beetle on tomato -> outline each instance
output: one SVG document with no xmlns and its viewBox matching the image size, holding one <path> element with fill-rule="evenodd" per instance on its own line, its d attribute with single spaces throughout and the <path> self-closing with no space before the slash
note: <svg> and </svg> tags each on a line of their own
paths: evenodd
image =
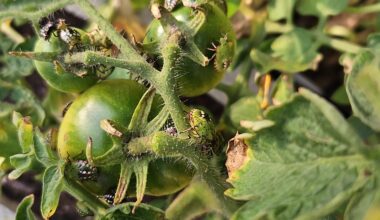
<svg viewBox="0 0 380 220">
<path fill-rule="evenodd" d="M 200 95 L 208 91 L 216 86 L 220 82 L 233 58 L 235 47 L 235 36 L 230 22 L 222 10 L 216 4 L 212 3 L 203 4 L 198 8 L 181 7 L 171 13 L 185 27 L 195 33 L 193 38 L 200 51 L 208 57 L 210 61 L 207 66 L 203 66 L 186 57 L 179 64 L 180 73 L 178 79 L 179 91 L 180 95 L 190 97 Z M 164 30 L 159 20 L 153 20 L 149 26 L 143 44 L 149 44 L 148 55 L 155 57 L 160 63 L 160 56 L 157 52 L 161 46 L 164 46 L 166 37 Z"/>
<path fill-rule="evenodd" d="M 92 67 L 85 67 L 80 65 L 62 66 L 62 64 L 57 61 L 53 63 L 49 62 L 39 61 L 34 60 L 34 64 L 38 72 L 45 81 L 52 87 L 60 91 L 64 92 L 73 93 L 77 93 L 81 92 L 95 84 L 98 80 L 96 73 Z M 74 46 L 69 45 L 58 37 L 52 34 L 47 39 L 41 38 L 37 41 L 33 52 L 51 52 L 64 53 L 69 52 L 69 48 Z M 86 33 L 79 29 L 73 28 L 71 29 L 80 35 L 80 40 L 82 44 L 90 44 L 90 40 L 86 34 Z"/>
<path fill-rule="evenodd" d="M 67 160 L 86 160 L 85 154 L 88 138 L 91 137 L 92 141 L 92 153 L 94 157 L 100 156 L 107 152 L 113 145 L 112 139 L 100 126 L 100 122 L 105 119 L 109 119 L 121 126 L 127 127 L 131 119 L 133 113 L 139 101 L 146 89 L 143 85 L 131 80 L 121 79 L 116 79 L 112 80 L 106 80 L 99 83 L 87 90 L 74 101 L 67 111 L 59 129 L 57 149 L 61 158 Z M 193 172 L 185 162 L 174 159 L 157 159 L 150 162 L 148 170 L 148 179 L 145 194 L 158 196 L 170 194 L 175 192 L 186 186 L 192 178 Z M 118 178 L 120 170 L 120 166 L 104 166 L 98 168 L 96 181 L 84 181 L 83 183 L 94 193 L 100 195 L 104 195 L 108 190 L 117 186 Z M 156 98 L 153 103 L 150 115 L 150 119 L 160 112 L 161 104 L 161 100 Z"/>
</svg>

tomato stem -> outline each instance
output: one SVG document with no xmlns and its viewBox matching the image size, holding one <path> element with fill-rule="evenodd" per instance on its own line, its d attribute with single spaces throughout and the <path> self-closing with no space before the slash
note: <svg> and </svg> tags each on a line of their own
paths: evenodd
<svg viewBox="0 0 380 220">
<path fill-rule="evenodd" d="M 192 163 L 196 169 L 198 174 L 209 186 L 218 198 L 221 208 L 226 213 L 224 213 L 228 218 L 235 208 L 235 203 L 230 199 L 224 196 L 224 192 L 227 188 L 226 183 L 220 175 L 217 169 L 211 164 L 211 160 L 201 153 L 199 149 L 199 140 L 189 139 L 182 139 L 168 135 L 163 132 L 156 132 L 150 136 L 133 139 L 128 145 L 128 151 L 133 155 L 137 155 L 149 152 L 162 157 L 175 157 L 182 156 Z"/>
<path fill-rule="evenodd" d="M 92 21 L 94 21 L 99 27 L 106 35 L 116 47 L 120 50 L 124 57 L 128 57 L 130 59 L 136 59 L 134 60 L 144 63 L 148 64 L 147 63 L 137 52 L 125 38 L 120 34 L 117 31 L 108 20 L 104 18 L 92 4 L 87 0 L 75 0 L 76 3 L 82 8 Z"/>
<path fill-rule="evenodd" d="M 101 64 L 109 66 L 117 67 L 130 70 L 132 72 L 146 79 L 153 84 L 153 86 L 157 87 L 155 78 L 160 72 L 155 69 L 147 63 L 132 59 L 122 59 L 110 57 L 103 55 L 103 54 L 91 51 L 82 52 L 71 54 L 65 55 L 64 60 L 65 63 L 82 63 L 86 65 L 94 65 Z"/>
<path fill-rule="evenodd" d="M 159 84 L 157 88 L 158 91 L 162 97 L 178 130 L 187 130 L 190 126 L 186 119 L 185 112 L 182 104 L 179 98 L 178 90 L 178 86 L 176 78 L 179 74 L 175 68 L 181 60 L 181 51 L 177 44 L 170 42 L 168 42 L 163 50 L 163 57 L 164 63 L 163 68 L 160 74 L 161 77 L 157 77 L 158 83 Z M 173 41 L 178 40 L 177 38 Z"/>
<path fill-rule="evenodd" d="M 364 14 L 368 13 L 372 13 L 379 12 L 380 10 L 380 3 L 376 3 L 376 4 L 369 5 L 358 7 L 350 7 L 346 8 L 345 12 L 352 13 Z"/>
<path fill-rule="evenodd" d="M 75 181 L 65 175 L 64 180 L 64 189 L 73 196 L 79 201 L 85 201 L 89 208 L 96 214 L 102 215 L 106 213 L 106 208 L 107 210 L 108 206 L 99 200 L 97 197 L 90 193 L 82 186 Z"/>
<path fill-rule="evenodd" d="M 73 0 L 61 0 L 59 1 L 54 1 L 51 3 L 46 5 L 38 10 L 31 12 L 33 11 L 25 11 L 21 10 L 18 8 L 11 10 L 5 10 L 0 12 L 0 19 L 12 17 L 16 17 L 20 19 L 28 19 L 33 21 L 37 21 L 41 18 L 46 16 L 60 9 L 73 2 Z"/>
</svg>

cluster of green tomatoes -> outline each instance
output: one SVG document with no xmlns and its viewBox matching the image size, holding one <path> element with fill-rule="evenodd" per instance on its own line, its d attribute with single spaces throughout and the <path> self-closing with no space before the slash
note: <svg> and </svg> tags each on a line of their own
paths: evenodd
<svg viewBox="0 0 380 220">
<path fill-rule="evenodd" d="M 134 79 L 106 79 L 111 75 L 114 68 L 101 65 L 68 64 L 58 61 L 51 62 L 35 61 L 36 69 L 48 85 L 62 92 L 78 94 L 76 98 L 66 110 L 59 130 L 57 142 L 57 151 L 61 159 L 67 160 L 73 165 L 76 178 L 92 193 L 96 194 L 109 204 L 113 204 L 113 195 L 118 183 L 120 165 L 111 165 L 93 166 L 86 160 L 86 148 L 90 138 L 93 157 L 97 157 L 105 154 L 113 147 L 114 139 L 99 126 L 102 120 L 109 120 L 124 128 L 128 127 L 135 109 L 147 89 L 145 85 Z M 202 53 L 209 58 L 209 63 L 205 66 L 198 64 L 189 58 L 185 58 L 178 64 L 181 74 L 177 77 L 178 95 L 188 97 L 204 94 L 219 83 L 231 62 L 235 45 L 235 37 L 230 22 L 226 16 L 225 5 L 212 2 L 199 5 L 195 7 L 186 7 L 174 0 L 167 7 L 178 21 L 189 29 L 194 31 L 194 41 Z M 69 25 L 62 19 L 55 21 L 49 21 L 42 25 L 39 39 L 35 46 L 35 52 L 52 52 L 62 54 L 70 54 L 92 50 L 111 57 L 117 57 L 116 47 L 105 37 L 98 32 L 89 33 Z M 155 158 L 149 164 L 145 194 L 156 196 L 168 195 L 178 191 L 187 185 L 195 173 L 187 161 L 169 158 Z M 169 117 L 166 123 L 162 126 L 161 131 L 173 136 L 186 132 L 190 137 L 198 138 L 203 146 L 210 149 L 217 145 L 215 141 L 215 129 L 209 115 L 202 110 L 187 108 L 187 119 L 191 127 L 185 131 L 178 131 Z M 151 23 L 148 28 L 142 45 L 149 45 L 149 50 L 141 51 L 158 71 L 162 68 L 162 63 L 160 51 L 166 34 L 159 20 L 155 19 Z M 149 120 L 153 119 L 161 111 L 163 104 L 161 98 L 156 94 L 150 111 Z M 119 138 L 121 142 L 127 143 L 131 137 L 126 138 L 121 128 Z M 201 15 L 204 20 L 203 24 L 195 26 L 197 20 Z M 135 138 L 143 134 L 143 130 L 134 133 Z M 134 195 L 133 188 L 126 194 Z M 131 182 L 136 181 L 132 176 Z M 229 45 L 224 48 L 220 45 Z"/>
</svg>

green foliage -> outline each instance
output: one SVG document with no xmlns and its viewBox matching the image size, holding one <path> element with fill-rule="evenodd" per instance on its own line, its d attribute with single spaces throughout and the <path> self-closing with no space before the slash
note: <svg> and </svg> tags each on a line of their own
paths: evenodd
<svg viewBox="0 0 380 220">
<path fill-rule="evenodd" d="M 228 17 L 231 17 L 238 11 L 241 0 L 229 0 L 227 3 L 227 12 Z"/>
<path fill-rule="evenodd" d="M 242 130 L 241 122 L 244 121 L 256 121 L 261 119 L 262 117 L 262 110 L 260 107 L 260 100 L 259 100 L 255 97 L 246 97 L 240 99 L 236 102 L 229 106 L 231 107 L 226 111 L 226 114 L 228 114 L 228 119 L 231 123 L 230 127 L 231 126 L 233 126 L 233 130 Z"/>
<path fill-rule="evenodd" d="M 270 19 L 275 21 L 283 19 L 288 19 L 292 17 L 293 15 L 293 8 L 297 0 L 281 0 L 283 1 L 270 0 L 269 3 L 268 7 L 269 17 Z"/>
<path fill-rule="evenodd" d="M 380 132 L 380 100 L 378 96 L 380 92 L 380 78 L 379 65 L 380 59 L 378 54 L 368 51 L 367 51 L 360 54 L 355 58 L 352 70 L 347 78 L 346 83 L 346 90 L 352 106 L 355 115 L 360 118 L 363 122 L 367 124 L 373 129 Z"/>
<path fill-rule="evenodd" d="M 0 80 L 0 107 L 1 105 L 0 113 L 0 117 L 8 116 L 14 111 L 18 111 L 23 113 L 23 114 L 31 116 L 30 120 L 35 123 L 39 125 L 41 124 L 45 117 L 45 112 L 41 105 L 41 104 L 31 90 L 23 83 L 16 83 L 18 82 L 13 83 L 5 81 Z"/>
<path fill-rule="evenodd" d="M 318 54 L 317 50 L 321 43 L 315 41 L 313 34 L 302 28 L 296 28 L 292 30 L 281 35 L 274 40 L 271 44 L 271 48 L 272 52 L 270 55 L 263 52 L 259 50 L 252 50 L 251 55 L 252 60 L 258 64 L 259 69 L 261 73 L 265 73 L 273 70 L 277 70 L 288 73 L 295 73 L 309 69 L 315 68 L 314 67 L 316 60 L 317 62 Z"/>
<path fill-rule="evenodd" d="M 32 206 L 34 202 L 34 195 L 29 195 L 22 200 L 17 208 L 16 212 L 16 216 L 15 219 L 18 220 L 32 220 L 36 219 L 31 209 Z"/>
<path fill-rule="evenodd" d="M 22 175 L 23 173 L 32 168 L 33 164 L 34 156 L 33 128 L 33 126 L 29 119 L 30 118 L 24 118 L 20 113 L 14 112 L 12 122 L 17 127 L 18 139 L 20 145 L 22 150 L 22 153 L 14 155 L 10 157 L 10 161 L 11 165 L 15 168 L 9 175 L 9 179 L 16 179 Z"/>
<path fill-rule="evenodd" d="M 307 30 L 300 28 L 296 28 L 280 36 L 272 43 L 271 47 L 273 51 L 273 57 L 280 57 L 284 61 L 288 62 L 305 63 L 309 63 L 315 58 L 317 54 L 315 48 L 313 36 Z"/>
<path fill-rule="evenodd" d="M 123 204 L 117 205 L 109 209 L 105 215 L 101 218 L 99 219 L 105 220 L 118 219 L 135 220 L 154 219 L 161 220 L 165 219 L 163 211 L 153 206 L 148 205 L 146 204 L 142 204 L 136 209 L 134 213 L 132 213 L 132 209 L 133 203 L 125 203 Z"/>
<path fill-rule="evenodd" d="M 347 93 L 344 86 L 340 86 L 333 94 L 331 97 L 332 101 L 333 101 L 339 104 L 344 105 L 348 105 L 350 104 Z"/>
<path fill-rule="evenodd" d="M 299 0 L 298 3 L 297 7 L 297 11 L 304 15 L 312 15 L 320 17 L 326 17 L 332 15 L 336 15 L 343 11 L 347 6 L 349 1 L 347 0 L 332 1 L 328 0 Z"/>
<path fill-rule="evenodd" d="M 249 148 L 246 161 L 241 168 L 228 177 L 234 188 L 228 190 L 227 195 L 240 200 L 249 200 L 234 215 L 233 219 L 260 219 L 265 218 L 292 219 L 296 217 L 300 219 L 321 218 L 332 213 L 338 208 L 342 206 L 352 198 L 352 204 L 346 213 L 362 212 L 368 208 L 368 197 L 373 189 L 376 177 L 374 164 L 357 154 L 358 150 L 363 147 L 363 143 L 342 116 L 324 100 L 313 94 L 304 90 L 301 94 L 296 96 L 289 102 L 280 107 L 274 108 L 267 112 L 266 118 L 275 122 L 274 126 L 258 131 L 253 138 L 245 141 Z M 362 201 L 356 201 L 352 196 L 359 198 L 363 197 Z"/>
<path fill-rule="evenodd" d="M 60 195 L 63 189 L 63 180 L 64 176 L 63 171 L 63 167 L 59 167 L 59 166 L 54 165 L 52 166 L 47 168 L 44 173 L 42 183 L 43 183 L 43 187 L 41 199 L 41 213 L 44 218 L 48 218 L 52 216 L 55 212 L 56 208 L 57 210 Z"/>
<path fill-rule="evenodd" d="M 0 41 L 0 62 L 3 66 L 0 70 L 0 79 L 4 80 L 13 81 L 26 76 L 30 75 L 34 69 L 33 61 L 29 59 L 18 57 L 8 55 L 9 50 L 31 50 L 33 47 L 35 39 L 33 38 L 29 39 L 21 44 L 17 45 L 4 35 L 0 33 L 0 38 L 5 40 Z"/>
<path fill-rule="evenodd" d="M 220 204 L 218 204 L 216 199 L 211 190 L 205 183 L 197 179 L 195 179 L 184 191 L 180 193 L 177 197 L 170 205 L 167 209 L 165 213 L 166 218 L 171 219 L 193 219 L 202 215 L 203 214 L 211 212 L 220 212 Z"/>
</svg>

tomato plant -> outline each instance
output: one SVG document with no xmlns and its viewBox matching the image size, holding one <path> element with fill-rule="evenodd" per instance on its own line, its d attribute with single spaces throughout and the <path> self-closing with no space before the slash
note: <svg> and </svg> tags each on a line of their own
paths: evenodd
<svg viewBox="0 0 380 220">
<path fill-rule="evenodd" d="M 180 0 L 122 1 L 104 1 L 95 7 L 89 0 L 32 1 L 2 1 L 0 7 L 0 177 L 8 179 L 1 181 L 5 197 L 12 191 L 22 194 L 22 184 L 29 175 L 43 186 L 38 200 L 39 212 L 32 211 L 34 195 L 25 196 L 16 210 L 16 219 L 36 219 L 36 214 L 43 218 L 76 219 L 70 215 L 92 216 L 96 219 L 378 219 L 380 200 L 379 173 L 380 143 L 380 80 L 379 53 L 380 37 L 378 23 L 380 4 L 370 0 L 355 1 L 295 0 Z M 64 191 L 74 197 L 77 202 L 67 201 Z M 147 20 L 146 13 L 152 13 L 152 20 Z M 66 5 L 76 5 L 80 10 L 72 9 Z M 86 27 L 87 33 L 75 27 Z"/>
</svg>

